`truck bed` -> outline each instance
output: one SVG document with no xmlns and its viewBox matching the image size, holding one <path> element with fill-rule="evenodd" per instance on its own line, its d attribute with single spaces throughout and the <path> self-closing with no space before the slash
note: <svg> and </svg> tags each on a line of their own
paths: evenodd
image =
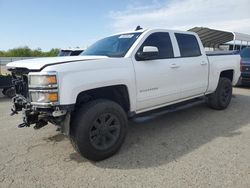
<svg viewBox="0 0 250 188">
<path fill-rule="evenodd" d="M 238 81 L 240 74 L 240 56 L 237 54 L 223 54 L 215 55 L 215 54 L 210 56 L 208 55 L 207 57 L 210 63 L 209 81 L 210 85 L 211 85 L 215 86 L 218 81 L 218 78 L 216 77 L 220 76 L 216 73 L 223 72 L 221 71 L 226 69 L 228 70 L 232 70 L 233 72 L 232 85 L 235 85 Z M 215 89 L 214 87 L 213 90 Z"/>
</svg>

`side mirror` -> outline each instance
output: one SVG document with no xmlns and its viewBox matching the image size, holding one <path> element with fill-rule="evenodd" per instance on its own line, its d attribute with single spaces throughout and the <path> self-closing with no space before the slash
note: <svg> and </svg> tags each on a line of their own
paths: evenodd
<svg viewBox="0 0 250 188">
<path fill-rule="evenodd" d="M 159 51 L 157 47 L 153 46 L 144 46 L 142 52 L 137 52 L 137 60 L 149 60 L 154 59 L 159 55 Z"/>
</svg>

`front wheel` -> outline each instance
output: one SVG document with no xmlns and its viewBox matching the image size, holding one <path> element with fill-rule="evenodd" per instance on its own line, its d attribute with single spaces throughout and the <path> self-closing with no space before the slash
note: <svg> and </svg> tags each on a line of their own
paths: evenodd
<svg viewBox="0 0 250 188">
<path fill-rule="evenodd" d="M 231 81 L 227 78 L 223 78 L 223 77 L 219 79 L 219 82 L 216 91 L 208 96 L 207 97 L 207 102 L 208 106 L 214 109 L 221 110 L 227 108 L 230 103 L 232 96 L 232 85 Z"/>
<path fill-rule="evenodd" d="M 2 91 L 2 93 L 6 96 L 10 98 L 13 98 L 16 94 L 15 88 L 13 87 L 9 87 L 11 88 L 7 88 Z"/>
<path fill-rule="evenodd" d="M 124 141 L 126 135 L 127 129 L 127 119 L 126 115 L 124 111 L 120 105 L 112 101 L 101 99 L 99 100 L 91 101 L 78 110 L 74 118 L 71 129 L 71 141 L 73 145 L 80 154 L 87 159 L 95 161 L 99 161 L 109 157 L 115 154 L 120 148 Z"/>
</svg>

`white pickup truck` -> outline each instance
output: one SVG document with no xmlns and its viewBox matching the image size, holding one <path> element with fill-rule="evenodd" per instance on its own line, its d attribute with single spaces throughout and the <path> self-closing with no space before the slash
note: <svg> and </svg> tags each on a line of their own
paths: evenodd
<svg viewBox="0 0 250 188">
<path fill-rule="evenodd" d="M 232 95 L 232 85 L 236 84 L 240 75 L 240 55 L 217 55 L 207 56 L 199 38 L 196 33 L 159 29 L 139 30 L 116 34 L 98 41 L 83 52 L 80 56 L 70 57 L 59 57 L 32 59 L 13 62 L 8 64 L 8 68 L 12 73 L 17 94 L 13 99 L 14 106 L 12 110 L 13 114 L 23 110 L 23 123 L 19 127 L 29 126 L 33 124 L 36 129 L 43 127 L 49 122 L 60 127 L 61 131 L 69 136 L 73 145 L 82 156 L 95 161 L 102 160 L 115 154 L 119 149 L 124 141 L 127 130 L 127 119 L 139 114 L 204 96 L 209 107 L 219 110 L 225 109 L 229 105 Z"/>
</svg>

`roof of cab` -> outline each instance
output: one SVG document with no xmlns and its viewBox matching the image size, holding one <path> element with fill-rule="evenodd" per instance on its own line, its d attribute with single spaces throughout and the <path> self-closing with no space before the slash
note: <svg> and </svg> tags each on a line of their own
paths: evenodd
<svg viewBox="0 0 250 188">
<path fill-rule="evenodd" d="M 142 33 L 148 31 L 146 32 L 155 31 L 157 32 L 158 31 L 175 32 L 184 33 L 194 34 L 196 35 L 197 33 L 192 31 L 188 31 L 176 30 L 161 28 L 152 28 L 148 29 L 144 29 L 136 30 L 131 30 L 127 31 L 114 34 L 111 36 L 116 35 L 122 34 L 137 33 Z"/>
</svg>

